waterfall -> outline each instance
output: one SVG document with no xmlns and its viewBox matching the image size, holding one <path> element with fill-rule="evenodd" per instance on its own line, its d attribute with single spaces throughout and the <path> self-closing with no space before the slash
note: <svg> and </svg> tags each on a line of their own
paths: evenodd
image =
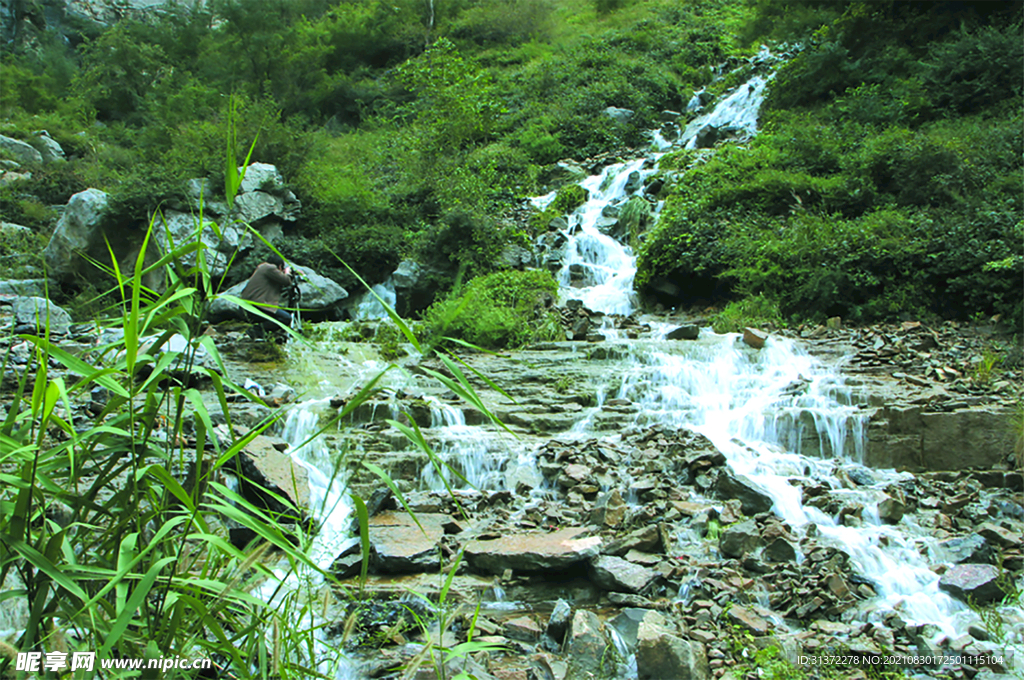
<svg viewBox="0 0 1024 680">
<path fill-rule="evenodd" d="M 381 300 L 394 310 L 397 297 L 393 279 L 390 277 L 383 282 L 372 286 L 372 292 L 366 291 L 356 296 L 349 308 L 352 320 L 375 320 L 387 318 L 387 313 Z"/>
<path fill-rule="evenodd" d="M 345 494 L 347 483 L 339 461 L 333 459 L 320 432 L 318 409 L 328 404 L 327 400 L 299 403 L 289 411 L 281 436 L 289 445 L 288 454 L 307 471 L 310 496 L 310 511 L 315 517 L 318 529 L 306 551 L 310 561 L 322 570 L 327 570 L 349 542 L 359 540 L 350 536 L 351 506 Z M 320 573 L 298 563 L 293 570 L 284 565 L 274 570 L 275 578 L 269 580 L 252 593 L 285 614 L 296 630 L 313 630 L 312 649 L 303 650 L 312 657 L 304 662 L 313 664 L 321 675 L 339 680 L 352 680 L 361 677 L 355 664 L 339 646 L 324 638 L 325 624 L 309 601 L 319 597 L 325 583 Z"/>
</svg>

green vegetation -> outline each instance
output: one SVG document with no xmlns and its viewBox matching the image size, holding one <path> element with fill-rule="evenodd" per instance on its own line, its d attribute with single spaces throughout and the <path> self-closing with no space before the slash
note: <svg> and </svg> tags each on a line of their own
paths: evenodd
<svg viewBox="0 0 1024 680">
<path fill-rule="evenodd" d="M 673 162 L 681 169 L 660 221 L 641 249 L 636 287 L 650 299 L 678 302 L 680 298 L 723 301 L 755 295 L 777 306 L 783 317 L 820 319 L 837 314 L 855 322 L 907 316 L 968 318 L 999 313 L 1016 328 L 1021 326 L 1024 223 L 1021 219 L 1022 153 L 1021 73 L 1024 69 L 1021 5 L 999 2 L 960 10 L 952 2 L 921 6 L 905 3 L 844 3 L 837 17 L 837 4 L 760 2 L 758 20 L 767 32 L 783 31 L 783 9 L 796 6 L 807 27 L 815 13 L 822 22 L 801 53 L 782 68 L 770 89 L 762 132 L 749 146 L 722 148 L 704 163 L 687 167 L 687 153 Z M 668 281 L 683 289 L 681 296 L 664 296 Z"/>
<path fill-rule="evenodd" d="M 546 166 L 565 157 L 584 158 L 641 144 L 663 110 L 681 111 L 698 88 L 716 96 L 743 82 L 742 62 L 767 41 L 801 46 L 771 83 L 760 135 L 745 147 L 725 146 L 708 156 L 681 151 L 664 160 L 667 206 L 650 232 L 650 206 L 638 199 L 623 206 L 624 237 L 640 254 L 636 287 L 647 301 L 727 303 L 758 295 L 777 307 L 783 320 L 841 316 L 853 322 L 906 316 L 995 314 L 1020 325 L 1022 257 L 1022 20 L 1020 3 L 820 2 L 816 0 L 568 0 L 456 0 L 444 3 L 310 0 L 216 0 L 199 8 L 171 7 L 160 14 L 131 16 L 109 27 L 74 25 L 70 42 L 51 32 L 27 32 L 0 54 L 5 95 L 0 102 L 0 133 L 28 141 L 43 128 L 68 151 L 69 162 L 32 169 L 32 179 L 0 187 L 0 218 L 45 233 L 53 226 L 53 207 L 87 186 L 106 190 L 123 225 L 143 225 L 151 209 L 179 198 L 188 177 L 231 178 L 222 161 L 226 132 L 238 128 L 231 155 L 276 164 L 303 205 L 301 220 L 274 246 L 348 287 L 357 283 L 340 258 L 371 284 L 382 280 L 406 256 L 429 264 L 441 291 L 464 279 L 494 272 L 506 244 L 524 244 L 584 198 L 578 186 L 564 190 L 556 205 L 529 220 L 510 220 L 524 197 L 540 193 Z M 628 122 L 616 122 L 604 112 L 610 105 L 634 111 Z"/>
<path fill-rule="evenodd" d="M 546 270 L 532 270 L 527 272 L 509 271 L 497 272 L 473 279 L 461 290 L 456 290 L 445 299 L 437 302 L 427 311 L 425 321 L 436 335 L 461 339 L 478 346 L 488 348 L 520 347 L 531 342 L 559 339 L 561 330 L 557 313 L 551 306 L 558 287 L 553 278 Z"/>
</svg>

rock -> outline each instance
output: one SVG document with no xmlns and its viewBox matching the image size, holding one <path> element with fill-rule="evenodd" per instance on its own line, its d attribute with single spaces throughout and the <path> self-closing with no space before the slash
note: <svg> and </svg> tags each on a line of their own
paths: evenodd
<svg viewBox="0 0 1024 680">
<path fill-rule="evenodd" d="M 330 318 L 339 313 L 342 305 L 349 295 L 343 287 L 331 279 L 321 275 L 309 267 L 294 264 L 292 268 L 302 273 L 299 283 L 301 315 L 312 315 L 318 318 L 326 317 Z"/>
<path fill-rule="evenodd" d="M 639 626 L 636 656 L 638 680 L 708 680 L 712 677 L 703 646 L 675 635 L 668 629 L 666 620 L 659 612 L 649 611 Z"/>
<path fill-rule="evenodd" d="M 46 130 L 42 130 L 37 132 L 34 138 L 36 145 L 42 157 L 42 162 L 47 164 L 63 162 L 67 160 L 64 152 L 59 143 L 52 139 Z"/>
<path fill-rule="evenodd" d="M 616 630 L 628 649 L 635 650 L 638 640 L 639 627 L 643 620 L 650 610 L 645 608 L 627 607 L 606 624 Z"/>
<path fill-rule="evenodd" d="M 275 165 L 257 162 L 251 164 L 246 168 L 244 177 L 239 187 L 240 193 L 260 191 L 271 193 L 279 193 L 285 191 L 286 187 L 282 176 Z M 239 174 L 244 169 L 239 166 Z"/>
<path fill-rule="evenodd" d="M 261 191 L 255 191 L 250 193 L 239 194 L 234 200 L 232 216 L 238 221 L 252 225 L 267 218 L 273 217 L 294 220 L 295 216 L 286 211 L 283 198 Z"/>
<path fill-rule="evenodd" d="M 444 525 L 449 519 L 448 515 L 436 513 L 417 512 L 415 521 L 407 512 L 385 512 L 369 519 L 369 535 L 373 550 L 371 565 L 375 572 L 385 574 L 395 574 L 417 572 L 437 572 L 440 567 L 439 544 L 444 534 Z"/>
<path fill-rule="evenodd" d="M 252 245 L 254 236 L 242 225 L 235 222 L 221 227 L 212 220 L 204 219 L 201 232 L 198 228 L 198 216 L 173 210 L 166 210 L 155 218 L 155 238 L 164 254 L 187 243 L 195 242 L 197 234 L 200 242 L 204 245 L 204 256 L 213 276 L 223 276 L 229 262 L 238 252 L 246 250 Z M 182 261 L 189 268 L 197 263 L 198 252 L 192 252 L 183 256 Z"/>
<path fill-rule="evenodd" d="M 613 528 L 620 526 L 625 519 L 628 508 L 617 488 L 599 497 L 595 503 L 590 516 L 590 523 Z"/>
<path fill-rule="evenodd" d="M 570 677 L 587 677 L 586 673 L 599 674 L 605 662 L 605 651 L 607 644 L 601 628 L 601 621 L 595 613 L 587 610 L 578 610 L 573 616 L 570 630 L 566 642 L 566 649 L 570 670 Z"/>
<path fill-rule="evenodd" d="M 63 335 L 67 333 L 72 322 L 71 315 L 58 306 L 44 298 L 38 297 L 20 297 L 15 299 L 12 305 L 16 332 L 44 333 L 48 328 L 50 333 L 58 335 Z"/>
<path fill-rule="evenodd" d="M 695 340 L 699 337 L 700 331 L 699 327 L 695 325 L 684 325 L 672 330 L 666 335 L 666 339 L 671 340 L 678 340 L 682 339 L 689 340 Z"/>
<path fill-rule="evenodd" d="M 755 349 L 762 349 L 768 336 L 765 332 L 750 327 L 746 327 L 743 332 L 743 341 L 749 346 Z"/>
<path fill-rule="evenodd" d="M 334 281 L 317 273 L 309 267 L 294 264 L 292 268 L 302 273 L 299 284 L 300 298 L 299 305 L 301 309 L 300 314 L 303 318 L 332 318 L 340 314 L 341 308 L 348 296 L 348 292 Z M 228 295 L 239 297 L 248 280 L 239 283 L 222 292 L 211 301 L 208 313 L 210 320 L 215 323 L 234 318 L 242 318 L 246 317 L 240 306 L 222 296 Z"/>
<path fill-rule="evenodd" d="M 978 528 L 976 533 L 981 536 L 992 544 L 1005 548 L 1020 547 L 1024 542 L 1024 538 L 1018 533 L 1009 530 L 992 522 L 984 522 Z"/>
<path fill-rule="evenodd" d="M 592 581 L 604 590 L 637 594 L 645 591 L 657 580 L 659 573 L 615 556 L 603 555 L 594 558 L 590 564 L 590 576 Z"/>
<path fill-rule="evenodd" d="M 589 174 L 578 163 L 572 160 L 563 160 L 553 165 L 546 167 L 541 173 L 538 178 L 538 182 L 549 190 L 554 190 L 571 183 L 577 182 L 586 178 Z"/>
<path fill-rule="evenodd" d="M 239 493 L 256 506 L 280 517 L 282 521 L 297 522 L 304 519 L 309 506 L 310 494 L 307 468 L 294 462 L 291 457 L 278 451 L 272 440 L 264 435 L 256 435 L 234 459 L 235 469 L 239 476 Z"/>
<path fill-rule="evenodd" d="M 751 518 L 726 527 L 722 532 L 719 539 L 719 550 L 724 556 L 739 558 L 757 548 L 760 543 L 760 535 L 756 523 Z"/>
<path fill-rule="evenodd" d="M 623 537 L 611 541 L 602 552 L 609 555 L 620 556 L 624 555 L 631 550 L 635 550 L 643 552 L 651 552 L 663 549 L 661 533 L 656 525 L 652 524 L 632 532 Z"/>
<path fill-rule="evenodd" d="M 572 607 L 565 599 L 559 599 L 556 603 L 548 622 L 545 631 L 557 644 L 561 645 L 572 620 Z"/>
<path fill-rule="evenodd" d="M 44 251 L 48 273 L 59 278 L 71 273 L 75 270 L 75 259 L 81 251 L 87 253 L 103 244 L 102 228 L 107 217 L 108 205 L 108 194 L 97 189 L 87 189 L 72 196 L 60 218 L 48 244 Z M 104 261 L 110 258 L 107 254 Z"/>
<path fill-rule="evenodd" d="M 33 164 L 39 164 L 43 163 L 43 155 L 36 149 L 28 143 L 12 138 L 6 136 L 0 135 L 0 155 L 14 160 L 20 163 Z"/>
<path fill-rule="evenodd" d="M 402 260 L 391 276 L 396 295 L 395 310 L 400 316 L 406 316 L 425 309 L 433 302 L 437 287 L 431 276 L 438 272 L 412 260 Z"/>
<path fill-rule="evenodd" d="M 536 642 L 540 637 L 543 631 L 533 618 L 529 616 L 520 616 L 505 622 L 503 630 L 504 635 L 510 639 L 531 643 Z"/>
<path fill-rule="evenodd" d="M 771 562 L 795 562 L 797 555 L 794 545 L 789 541 L 782 537 L 778 537 L 771 541 L 764 549 L 763 555 Z"/>
<path fill-rule="evenodd" d="M 587 560 L 597 555 L 601 544 L 601 538 L 596 536 L 583 537 L 584 530 L 579 528 L 568 528 L 549 533 L 538 532 L 508 535 L 495 539 L 470 541 L 465 547 L 465 556 L 471 567 L 479 571 L 500 574 L 507 569 L 530 572 L 560 570 Z"/>
<path fill-rule="evenodd" d="M 887 497 L 878 504 L 877 509 L 880 520 L 885 523 L 892 524 L 896 524 L 900 522 L 906 510 L 904 503 L 891 497 Z"/>
<path fill-rule="evenodd" d="M 739 626 L 757 636 L 763 636 L 768 634 L 771 630 L 770 624 L 763 618 L 746 607 L 734 605 L 727 610 L 727 617 L 732 624 Z"/>
<path fill-rule="evenodd" d="M 716 489 L 717 497 L 722 500 L 727 500 L 735 498 L 740 500 L 743 513 L 749 516 L 770 511 L 774 503 L 770 495 L 754 482 L 745 476 L 738 474 L 727 468 L 718 478 Z"/>
<path fill-rule="evenodd" d="M 604 110 L 606 115 L 617 123 L 622 124 L 628 124 L 634 115 L 634 111 L 627 109 L 610 106 Z"/>
<path fill-rule="evenodd" d="M 941 576 L 939 583 L 939 588 L 964 602 L 972 601 L 978 605 L 983 605 L 998 601 L 1004 597 L 1005 593 L 997 583 L 999 576 L 999 571 L 997 567 L 987 564 L 965 564 L 954 565 Z"/>
</svg>

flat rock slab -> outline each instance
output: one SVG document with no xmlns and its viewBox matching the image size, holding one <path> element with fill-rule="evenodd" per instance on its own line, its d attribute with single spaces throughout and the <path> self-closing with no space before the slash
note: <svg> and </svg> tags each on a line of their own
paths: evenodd
<svg viewBox="0 0 1024 680">
<path fill-rule="evenodd" d="M 601 543 L 600 536 L 581 537 L 585 530 L 581 528 L 568 528 L 549 533 L 534 532 L 507 536 L 491 540 L 473 540 L 468 543 L 465 550 L 466 559 L 473 568 L 480 571 L 499 574 L 508 569 L 531 572 L 559 570 L 597 556 Z"/>
<path fill-rule="evenodd" d="M 416 513 L 419 526 L 409 514 L 388 512 L 372 517 L 369 522 L 370 541 L 373 548 L 372 566 L 376 573 L 393 574 L 440 571 L 439 545 L 444 533 L 444 526 L 451 520 L 447 514 L 433 513 Z"/>
<path fill-rule="evenodd" d="M 646 590 L 659 576 L 658 572 L 633 563 L 619 557 L 604 555 L 598 557 L 591 562 L 590 568 L 591 580 L 601 588 L 611 591 L 637 594 Z"/>
<path fill-rule="evenodd" d="M 287 454 L 279 451 L 273 440 L 260 434 L 252 439 L 234 460 L 240 477 L 240 488 L 242 495 L 255 504 L 272 512 L 295 518 L 296 509 L 304 517 L 309 508 L 310 498 L 308 471 Z M 290 504 L 283 503 L 273 496 L 284 497 Z"/>
</svg>

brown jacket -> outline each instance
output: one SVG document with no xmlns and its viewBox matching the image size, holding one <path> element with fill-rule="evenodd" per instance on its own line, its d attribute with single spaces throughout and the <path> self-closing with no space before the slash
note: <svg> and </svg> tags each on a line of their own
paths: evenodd
<svg viewBox="0 0 1024 680">
<path fill-rule="evenodd" d="M 255 270 L 240 295 L 241 298 L 263 306 L 277 306 L 281 304 L 282 294 L 291 284 L 291 277 L 270 263 L 262 263 Z"/>
</svg>

